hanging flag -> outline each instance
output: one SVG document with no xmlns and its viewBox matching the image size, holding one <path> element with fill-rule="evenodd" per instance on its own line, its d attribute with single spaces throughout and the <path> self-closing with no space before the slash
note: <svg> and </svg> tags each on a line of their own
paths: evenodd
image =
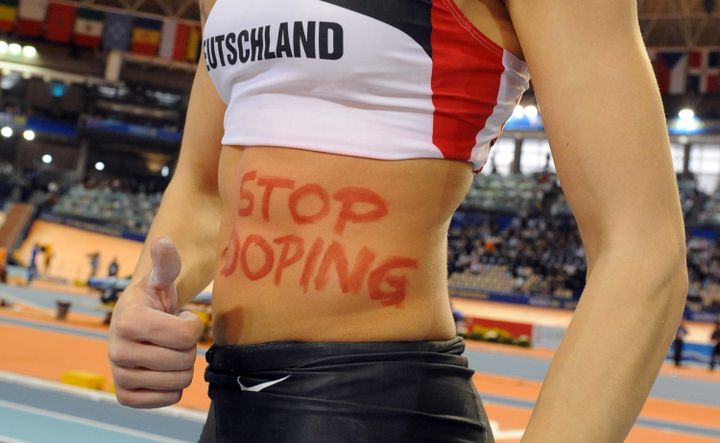
<svg viewBox="0 0 720 443">
<path fill-rule="evenodd" d="M 708 63 L 708 67 L 711 72 L 709 72 L 706 78 L 706 83 L 708 92 L 715 93 L 720 93 L 720 50 L 713 50 L 709 52 L 707 57 Z"/>
<path fill-rule="evenodd" d="M 14 30 L 16 24 L 17 18 L 17 0 L 0 0 L 0 31 L 10 32 Z"/>
<path fill-rule="evenodd" d="M 42 35 L 42 26 L 46 18 L 48 6 L 48 0 L 21 0 L 18 9 L 18 18 L 17 31 L 18 35 L 38 37 Z"/>
<path fill-rule="evenodd" d="M 186 54 L 185 58 L 187 62 L 188 61 L 195 63 L 198 61 L 201 42 L 201 28 L 198 26 L 190 26 L 188 33 L 186 49 Z"/>
<path fill-rule="evenodd" d="M 653 66 L 658 82 L 661 91 L 669 94 L 683 94 L 686 88 L 688 56 L 686 51 L 673 51 L 671 52 L 655 52 L 651 57 Z"/>
<path fill-rule="evenodd" d="M 158 20 L 143 18 L 136 18 L 133 25 L 131 48 L 132 52 L 137 54 L 153 56 L 157 55 L 160 38 L 160 32 L 162 25 L 162 21 Z"/>
<path fill-rule="evenodd" d="M 159 39 L 159 48 L 158 55 L 163 58 L 181 61 L 187 61 L 196 62 L 200 43 L 200 29 L 198 26 L 185 23 L 172 18 L 165 18 L 162 23 L 162 29 Z"/>
<path fill-rule="evenodd" d="M 104 14 L 103 12 L 86 8 L 78 8 L 74 25 L 73 41 L 76 45 L 85 47 L 98 48 L 100 44 L 103 30 Z"/>
<path fill-rule="evenodd" d="M 687 76 L 687 91 L 699 94 L 703 94 L 720 92 L 720 50 L 692 50 L 689 55 L 689 64 Z"/>
<path fill-rule="evenodd" d="M 107 12 L 105 15 L 105 22 L 102 39 L 102 45 L 104 49 L 116 49 L 127 50 L 129 47 L 133 16 Z"/>
<path fill-rule="evenodd" d="M 191 26 L 185 23 L 181 23 L 177 25 L 173 46 L 172 59 L 179 61 L 188 61 L 188 48 L 190 33 Z"/>
<path fill-rule="evenodd" d="M 163 22 L 162 31 L 160 41 L 159 56 L 166 59 L 172 59 L 176 33 L 178 26 L 177 20 L 172 18 L 165 18 Z"/>
<path fill-rule="evenodd" d="M 69 43 L 71 40 L 74 21 L 77 9 L 75 5 L 51 2 L 48 7 L 48 14 L 46 34 L 47 40 L 65 43 Z"/>
</svg>

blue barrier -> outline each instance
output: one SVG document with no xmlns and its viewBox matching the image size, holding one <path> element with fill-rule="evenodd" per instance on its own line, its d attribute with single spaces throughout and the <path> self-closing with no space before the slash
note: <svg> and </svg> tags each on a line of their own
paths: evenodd
<svg viewBox="0 0 720 443">
<path fill-rule="evenodd" d="M 143 138 L 153 139 L 175 143 L 179 143 L 182 138 L 182 133 L 174 130 L 166 130 L 161 128 L 132 124 L 110 119 L 104 119 L 93 117 L 86 117 L 84 120 L 85 127 L 90 129 L 128 135 Z"/>
<path fill-rule="evenodd" d="M 451 284 L 448 286 L 450 295 L 454 297 L 485 300 L 489 301 L 543 307 L 574 310 L 577 305 L 578 301 L 574 300 L 562 299 L 550 296 L 509 293 L 490 291 L 486 291 L 473 287 Z"/>
<path fill-rule="evenodd" d="M 712 345 L 708 344 L 693 342 L 685 342 L 684 344 L 682 356 L 684 361 L 690 361 L 700 363 L 709 364 L 711 352 L 712 352 Z M 673 360 L 674 351 L 673 350 L 673 346 L 671 345 L 666 356 L 666 360 Z"/>
</svg>

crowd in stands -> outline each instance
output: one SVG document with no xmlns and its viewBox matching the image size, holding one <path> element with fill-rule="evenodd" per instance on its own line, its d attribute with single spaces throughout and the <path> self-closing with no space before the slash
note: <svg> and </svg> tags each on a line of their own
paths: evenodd
<svg viewBox="0 0 720 443">
<path fill-rule="evenodd" d="M 479 177 L 460 210 L 461 214 L 480 213 L 479 217 L 457 217 L 449 235 L 448 266 L 450 284 L 504 293 L 550 296 L 563 299 L 578 300 L 584 287 L 586 274 L 585 254 L 574 219 L 555 177 L 546 173 L 531 175 L 520 175 Z M 690 283 L 688 310 L 720 314 L 720 237 L 714 238 L 720 225 L 720 191 L 711 196 L 699 192 L 691 178 L 681 178 L 679 182 L 682 206 L 688 230 L 687 257 Z M 693 235 L 694 228 L 701 225 L 710 225 L 703 236 Z"/>
<path fill-rule="evenodd" d="M 156 181 L 123 180 L 117 179 L 100 181 L 92 179 L 82 184 L 73 186 L 57 200 L 49 212 L 60 217 L 67 217 L 87 222 L 94 222 L 107 226 L 139 233 L 147 233 L 160 203 L 162 195 L 162 182 Z"/>
<path fill-rule="evenodd" d="M 714 240 L 700 237 L 693 237 L 688 240 L 687 247 L 688 257 L 687 255 L 689 282 L 688 301 L 687 305 L 689 309 L 695 312 L 705 311 L 720 314 L 720 238 Z"/>
<path fill-rule="evenodd" d="M 475 183 L 466 202 L 462 206 L 461 211 L 474 211 L 480 208 L 485 211 L 484 216 L 479 219 L 458 222 L 451 228 L 449 237 L 448 268 L 451 284 L 476 287 L 491 291 L 549 295 L 570 299 L 578 299 L 583 287 L 586 271 L 583 248 L 576 225 L 554 176 L 547 174 L 530 175 L 514 175 L 503 177 L 490 176 L 490 181 L 481 176 Z M 495 199 L 503 204 L 495 206 L 487 203 Z M 487 194 L 476 193 L 478 189 L 483 190 Z"/>
</svg>

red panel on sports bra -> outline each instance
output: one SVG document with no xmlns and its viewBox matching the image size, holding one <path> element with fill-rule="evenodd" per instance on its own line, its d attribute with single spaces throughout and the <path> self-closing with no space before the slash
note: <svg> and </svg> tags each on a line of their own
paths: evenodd
<svg viewBox="0 0 720 443">
<path fill-rule="evenodd" d="M 432 6 L 431 18 L 432 22 L 431 44 L 432 48 L 432 75 L 431 84 L 434 109 L 433 122 L 433 144 L 441 150 L 445 158 L 469 159 L 472 148 L 476 145 L 476 135 L 486 124 L 496 105 L 502 74 L 504 70 L 502 49 L 494 45 L 481 35 L 460 11 L 453 0 L 434 0 Z"/>
</svg>

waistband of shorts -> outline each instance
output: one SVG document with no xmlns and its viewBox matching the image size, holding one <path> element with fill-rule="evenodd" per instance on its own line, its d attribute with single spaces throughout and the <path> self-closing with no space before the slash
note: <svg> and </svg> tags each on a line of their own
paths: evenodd
<svg viewBox="0 0 720 443">
<path fill-rule="evenodd" d="M 236 373 L 301 367 L 350 360 L 367 361 L 375 361 L 409 359 L 427 359 L 440 358 L 451 359 L 455 356 L 460 365 L 466 366 L 464 357 L 460 357 L 466 348 L 462 337 L 457 336 L 451 339 L 442 341 L 404 341 L 382 342 L 316 342 L 282 341 L 245 345 L 212 345 L 205 354 L 209 367 L 214 371 L 226 373 Z"/>
</svg>

